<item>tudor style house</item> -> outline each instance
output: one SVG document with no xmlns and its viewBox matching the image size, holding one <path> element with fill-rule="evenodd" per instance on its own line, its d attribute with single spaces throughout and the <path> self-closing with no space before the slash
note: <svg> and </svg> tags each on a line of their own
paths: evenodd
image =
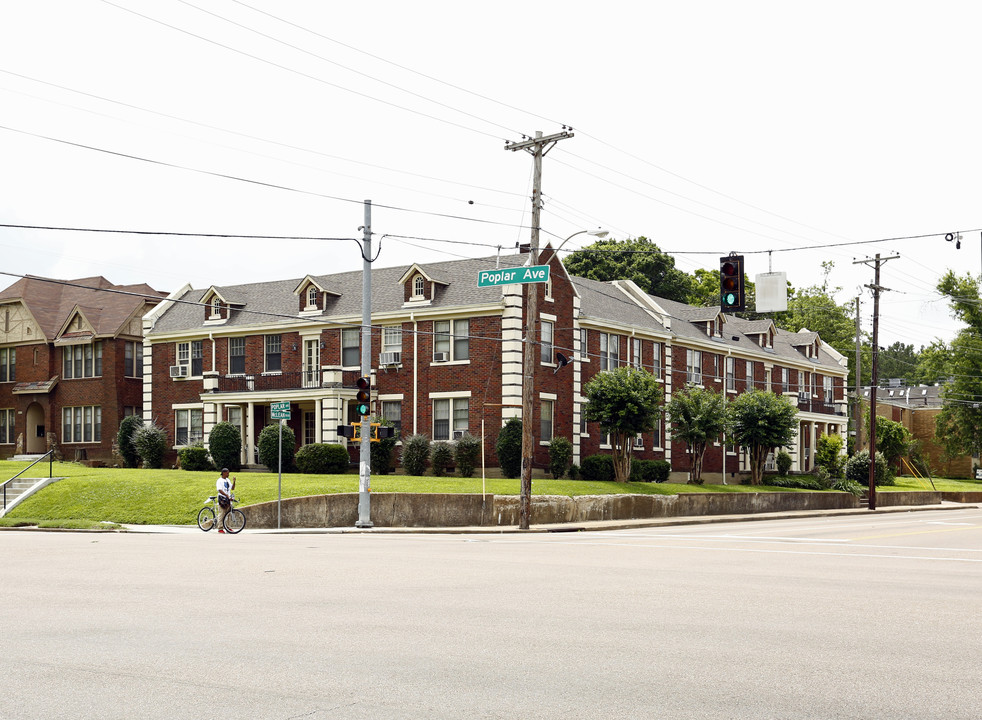
<svg viewBox="0 0 982 720">
<path fill-rule="evenodd" d="M 255 463 L 258 434 L 270 420 L 270 403 L 288 401 L 292 409 L 290 423 L 299 444 L 341 441 L 336 426 L 358 420 L 354 408 L 361 355 L 362 275 L 359 271 L 265 283 L 178 290 L 144 317 L 144 416 L 166 429 L 174 455 L 182 446 L 207 440 L 211 428 L 221 420 L 236 424 L 243 434 L 242 462 Z M 691 386 L 712 387 L 733 397 L 751 387 L 772 390 L 790 397 L 799 409 L 799 434 L 792 452 L 795 470 L 809 470 L 818 434 L 845 432 L 845 359 L 810 332 L 791 333 L 777 329 L 770 320 L 745 321 L 712 308 L 694 307 L 647 295 L 630 281 L 599 282 L 570 276 L 548 247 L 539 260 L 552 268 L 549 282 L 537 285 L 540 320 L 533 350 L 537 357 L 534 391 L 535 467 L 548 468 L 548 443 L 559 434 L 573 440 L 575 461 L 609 450 L 608 439 L 583 418 L 583 386 L 597 373 L 627 364 L 652 372 L 663 384 L 666 401 L 674 391 Z M 527 255 L 373 269 L 372 276 L 372 396 L 374 413 L 392 421 L 404 436 L 423 433 L 434 440 L 452 441 L 465 433 L 483 438 L 487 465 L 495 466 L 494 442 L 504 421 L 521 415 L 524 322 L 522 285 L 478 287 L 479 271 L 522 265 Z M 664 419 L 655 431 L 636 438 L 636 457 L 669 460 L 678 479 L 688 471 L 686 454 L 667 436 Z M 716 446 L 707 451 L 703 474 L 736 474 L 748 467 L 737 449 Z M 557 363 L 557 352 L 571 359 L 568 365 Z"/>
<path fill-rule="evenodd" d="M 0 457 L 44 453 L 56 443 L 66 459 L 110 461 L 116 429 L 123 415 L 143 413 L 143 335 L 142 316 L 164 295 L 145 285 L 116 286 L 101 276 L 61 282 L 27 276 L 0 292 Z"/>
</svg>

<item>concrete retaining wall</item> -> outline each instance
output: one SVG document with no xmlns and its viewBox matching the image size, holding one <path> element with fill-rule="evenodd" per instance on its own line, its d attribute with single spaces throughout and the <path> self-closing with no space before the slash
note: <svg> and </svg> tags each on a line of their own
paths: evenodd
<svg viewBox="0 0 982 720">
<path fill-rule="evenodd" d="M 943 497 L 943 493 L 938 492 L 920 491 L 878 491 L 876 494 L 876 503 L 877 507 L 896 506 L 909 506 L 941 504 Z"/>
<path fill-rule="evenodd" d="M 538 524 L 730 514 L 748 514 L 787 511 L 857 508 L 859 500 L 847 493 L 776 493 L 700 493 L 673 495 L 536 496 L 532 498 L 532 524 Z M 502 526 L 519 525 L 519 496 L 446 494 L 371 493 L 371 515 L 373 525 L 381 527 L 427 527 Z M 358 518 L 358 493 L 286 499 L 282 501 L 281 527 L 309 528 L 354 526 Z M 251 528 L 277 528 L 277 502 L 270 502 L 241 508 Z M 932 504 L 941 500 L 911 498 L 906 502 L 883 500 L 883 504 Z M 890 495 L 932 495 L 932 493 L 881 493 L 878 498 Z"/>
</svg>

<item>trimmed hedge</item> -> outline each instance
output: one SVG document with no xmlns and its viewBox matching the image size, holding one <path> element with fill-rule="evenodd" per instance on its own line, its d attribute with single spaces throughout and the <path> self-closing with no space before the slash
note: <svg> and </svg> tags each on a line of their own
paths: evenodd
<svg viewBox="0 0 982 720">
<path fill-rule="evenodd" d="M 580 470 L 580 475 L 583 480 L 588 481 L 596 481 L 607 482 L 615 480 L 615 476 L 612 456 L 608 455 L 597 454 L 588 457 L 583 460 Z"/>
<path fill-rule="evenodd" d="M 193 471 L 215 470 L 207 449 L 202 445 L 193 445 L 181 449 L 178 454 L 179 458 L 179 463 L 182 470 Z"/>
<path fill-rule="evenodd" d="M 297 452 L 295 461 L 299 472 L 306 474 L 342 474 L 348 472 L 350 458 L 347 450 L 343 445 L 337 444 L 313 443 L 304 446 Z"/>
</svg>

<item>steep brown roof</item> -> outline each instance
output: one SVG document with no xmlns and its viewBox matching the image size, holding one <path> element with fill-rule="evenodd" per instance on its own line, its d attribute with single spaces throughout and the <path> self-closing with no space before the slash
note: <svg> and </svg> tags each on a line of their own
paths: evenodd
<svg viewBox="0 0 982 720">
<path fill-rule="evenodd" d="M 155 303 L 157 298 L 163 299 L 167 295 L 145 284 L 115 285 L 102 276 L 68 280 L 58 280 L 29 276 L 19 280 L 0 292 L 0 300 L 19 299 L 24 303 L 40 326 L 45 338 L 52 342 L 76 306 L 92 325 L 97 336 L 114 336 L 133 314 L 146 302 Z"/>
</svg>

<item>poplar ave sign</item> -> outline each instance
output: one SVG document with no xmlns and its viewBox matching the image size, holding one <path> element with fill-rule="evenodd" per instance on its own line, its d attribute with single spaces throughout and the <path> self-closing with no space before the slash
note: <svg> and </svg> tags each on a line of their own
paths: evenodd
<svg viewBox="0 0 982 720">
<path fill-rule="evenodd" d="M 478 287 L 486 287 L 510 284 L 547 282 L 549 278 L 549 265 L 512 268 L 502 268 L 479 272 Z"/>
</svg>

